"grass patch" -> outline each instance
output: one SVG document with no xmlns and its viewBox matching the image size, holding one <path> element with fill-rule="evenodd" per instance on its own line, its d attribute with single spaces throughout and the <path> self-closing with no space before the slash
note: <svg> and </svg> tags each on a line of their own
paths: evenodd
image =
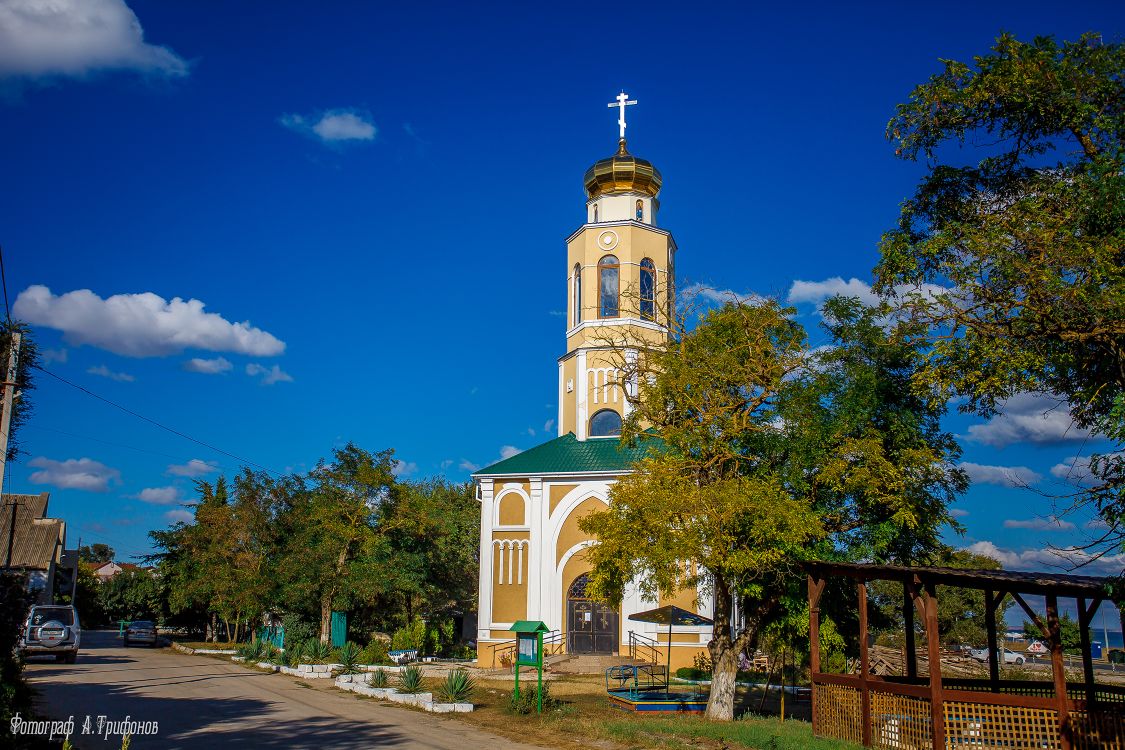
<svg viewBox="0 0 1125 750">
<path fill-rule="evenodd" d="M 640 719 L 612 721 L 605 722 L 605 730 L 614 740 L 633 746 L 655 746 L 669 748 L 699 748 L 702 740 L 712 741 L 719 747 L 732 745 L 759 750 L 854 750 L 857 746 L 841 741 L 814 737 L 810 723 L 797 720 L 780 721 L 775 717 L 749 716 L 734 722 L 711 722 L 696 716 L 655 717 L 647 716 Z"/>
</svg>

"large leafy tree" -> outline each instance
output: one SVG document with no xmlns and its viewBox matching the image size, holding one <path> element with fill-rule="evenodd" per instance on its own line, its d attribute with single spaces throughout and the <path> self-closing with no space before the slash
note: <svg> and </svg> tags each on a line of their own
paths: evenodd
<svg viewBox="0 0 1125 750">
<path fill-rule="evenodd" d="M 1008 398 L 1021 393 L 1052 393 L 1064 399 L 1078 425 L 1102 432 L 1121 445 L 1125 440 L 1125 130 L 1125 47 L 1090 34 L 1062 45 L 1047 36 L 1024 42 L 1002 34 L 991 51 L 968 63 L 945 59 L 943 70 L 916 88 L 889 124 L 887 134 L 904 160 L 924 159 L 929 167 L 913 196 L 903 204 L 899 226 L 883 236 L 875 288 L 895 301 L 901 313 L 930 327 L 934 339 L 930 359 L 917 384 L 966 398 L 963 409 L 989 416 Z M 1111 530 L 1103 541 L 1120 542 L 1125 531 L 1125 459 L 1108 452 L 1092 461 L 1095 487 L 1073 495 L 1099 512 Z"/>
<path fill-rule="evenodd" d="M 805 332 L 789 311 L 771 301 L 732 303 L 708 312 L 692 327 L 681 325 L 666 347 L 645 350 L 639 358 L 620 350 L 618 364 L 638 386 L 624 440 L 660 437 L 659 447 L 612 488 L 609 509 L 586 517 L 580 525 L 599 540 L 589 551 L 594 593 L 613 602 L 634 582 L 647 597 L 699 587 L 714 599 L 714 624 L 710 648 L 714 669 L 708 716 L 732 719 L 738 654 L 754 648 L 767 629 L 780 626 L 802 610 L 800 563 L 811 558 L 858 557 L 906 560 L 934 549 L 939 526 L 951 521 L 944 507 L 965 479 L 952 465 L 958 446 L 937 424 L 944 407 L 940 400 L 923 398 L 906 388 L 920 361 L 920 339 L 908 325 L 889 337 L 880 326 L 880 316 L 851 299 L 831 301 L 824 311 L 833 345 L 817 355 L 807 349 Z M 735 627 L 730 626 L 736 608 L 742 617 Z"/>
</svg>

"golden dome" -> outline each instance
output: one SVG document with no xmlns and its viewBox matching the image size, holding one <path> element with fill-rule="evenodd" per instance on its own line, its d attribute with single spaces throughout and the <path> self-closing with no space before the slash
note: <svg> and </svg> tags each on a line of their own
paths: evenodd
<svg viewBox="0 0 1125 750">
<path fill-rule="evenodd" d="M 625 192 L 639 192 L 655 197 L 661 189 L 662 177 L 660 173 L 649 161 L 632 156 L 626 149 L 626 141 L 621 139 L 617 153 L 611 157 L 597 161 L 587 170 L 584 177 L 585 189 L 590 199 L 607 194 Z"/>
</svg>

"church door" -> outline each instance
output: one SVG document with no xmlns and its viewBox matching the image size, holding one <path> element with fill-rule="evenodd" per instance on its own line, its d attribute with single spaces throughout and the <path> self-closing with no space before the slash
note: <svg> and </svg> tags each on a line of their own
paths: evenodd
<svg viewBox="0 0 1125 750">
<path fill-rule="evenodd" d="M 588 581 L 587 574 L 581 574 L 570 586 L 567 597 L 567 652 L 575 654 L 611 654 L 617 651 L 619 643 L 619 614 L 615 608 L 588 599 L 585 592 Z"/>
</svg>

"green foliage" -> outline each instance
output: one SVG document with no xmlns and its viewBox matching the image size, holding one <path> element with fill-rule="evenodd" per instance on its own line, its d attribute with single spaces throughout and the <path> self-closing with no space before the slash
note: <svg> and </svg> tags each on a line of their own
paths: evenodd
<svg viewBox="0 0 1125 750">
<path fill-rule="evenodd" d="M 325 664 L 330 660 L 333 654 L 332 647 L 327 643 L 323 642 L 317 638 L 311 638 L 303 643 L 300 650 L 301 663 L 310 664 Z"/>
<path fill-rule="evenodd" d="M 709 655 L 701 652 L 693 656 L 693 668 L 700 672 L 710 674 L 713 669 L 712 661 Z"/>
<path fill-rule="evenodd" d="M 373 638 L 363 650 L 359 658 L 360 663 L 365 664 L 386 664 L 390 663 L 388 648 L 386 642 L 377 638 Z"/>
<path fill-rule="evenodd" d="M 340 673 L 348 675 L 357 673 L 362 651 L 359 646 L 354 643 L 349 641 L 339 648 L 337 655 L 337 661 L 341 666 Z"/>
<path fill-rule="evenodd" d="M 152 570 L 137 568 L 126 568 L 108 580 L 97 585 L 98 613 L 110 623 L 115 623 L 122 619 L 129 621 L 141 619 L 149 619 L 158 622 L 164 621 L 167 611 L 168 591 L 166 582 Z M 80 598 L 80 606 L 85 606 Z"/>
<path fill-rule="evenodd" d="M 389 681 L 387 672 L 383 669 L 376 669 L 371 675 L 370 683 L 371 687 L 380 689 L 385 688 L 388 686 Z"/>
<path fill-rule="evenodd" d="M 510 695 L 509 704 L 509 710 L 514 713 L 525 715 L 538 712 L 538 694 L 537 685 L 533 683 L 521 687 L 518 698 L 514 692 Z M 551 696 L 549 683 L 543 682 L 542 687 L 542 710 L 545 712 L 559 708 L 561 703 L 558 699 Z"/>
<path fill-rule="evenodd" d="M 1124 443 L 1122 398 L 1125 393 L 1125 264 L 1121 251 L 1125 229 L 1125 98 L 1121 93 L 1121 72 L 1125 67 L 1125 46 L 1090 34 L 1062 44 L 1047 36 L 1024 42 L 1004 33 L 989 52 L 968 63 L 945 59 L 942 71 L 914 89 L 888 125 L 887 135 L 904 159 L 926 158 L 929 168 L 913 196 L 903 204 L 898 226 L 882 236 L 875 288 L 895 304 L 899 314 L 928 328 L 933 345 L 928 365 L 915 379 L 915 387 L 945 397 L 965 396 L 963 410 L 990 417 L 1011 397 L 1056 393 L 1079 425 L 1109 435 L 1119 449 Z M 1100 513 L 1111 529 L 1102 540 L 1107 547 L 1121 541 L 1125 528 L 1125 460 L 1109 451 L 1092 462 L 1093 482 L 1076 482 L 1071 500 Z M 979 143 L 977 150 L 945 147 Z M 970 153 L 968 165 L 952 161 Z"/>
<path fill-rule="evenodd" d="M 17 365 L 14 389 L 21 395 L 13 401 L 8 431 L 8 446 L 7 461 L 15 461 L 22 452 L 22 428 L 30 419 L 33 409 L 32 392 L 37 388 L 33 374 L 40 366 L 39 351 L 33 331 L 21 321 L 0 322 L 0 364 L 6 372 L 12 338 L 12 334 L 18 332 L 22 337 Z"/>
<path fill-rule="evenodd" d="M 317 628 L 299 613 L 291 612 L 282 615 L 282 623 L 285 645 L 290 643 L 301 644 L 317 635 Z"/>
<path fill-rule="evenodd" d="M 22 663 L 15 652 L 32 600 L 28 593 L 22 576 L 0 570 L 0 739 L 11 737 L 10 721 L 16 712 L 27 714 L 32 707 L 30 690 L 22 675 Z"/>
<path fill-rule="evenodd" d="M 449 672 L 437 690 L 437 696 L 442 702 L 453 703 L 466 703 L 471 701 L 476 688 L 475 682 L 465 669 L 457 669 Z"/>
<path fill-rule="evenodd" d="M 705 681 L 710 679 L 712 673 L 710 669 L 703 669 L 699 667 L 682 667 L 676 670 L 676 677 L 683 679 L 697 681 Z"/>
<path fill-rule="evenodd" d="M 1081 635 L 1078 623 L 1072 619 L 1069 613 L 1064 613 L 1059 620 L 1061 642 L 1064 650 L 1071 651 L 1079 651 L 1081 647 Z M 1024 632 L 1027 637 L 1037 639 L 1047 643 L 1047 637 L 1036 624 L 1025 620 L 1024 625 Z"/>
<path fill-rule="evenodd" d="M 96 564 L 102 564 L 110 562 L 114 559 L 115 552 L 113 548 L 103 543 L 97 543 L 90 545 L 82 545 L 79 549 L 79 558 L 81 562 Z"/>
<path fill-rule="evenodd" d="M 399 672 L 396 682 L 396 690 L 401 693 L 414 694 L 422 692 L 424 675 L 422 669 L 416 665 L 408 665 Z"/>
</svg>

